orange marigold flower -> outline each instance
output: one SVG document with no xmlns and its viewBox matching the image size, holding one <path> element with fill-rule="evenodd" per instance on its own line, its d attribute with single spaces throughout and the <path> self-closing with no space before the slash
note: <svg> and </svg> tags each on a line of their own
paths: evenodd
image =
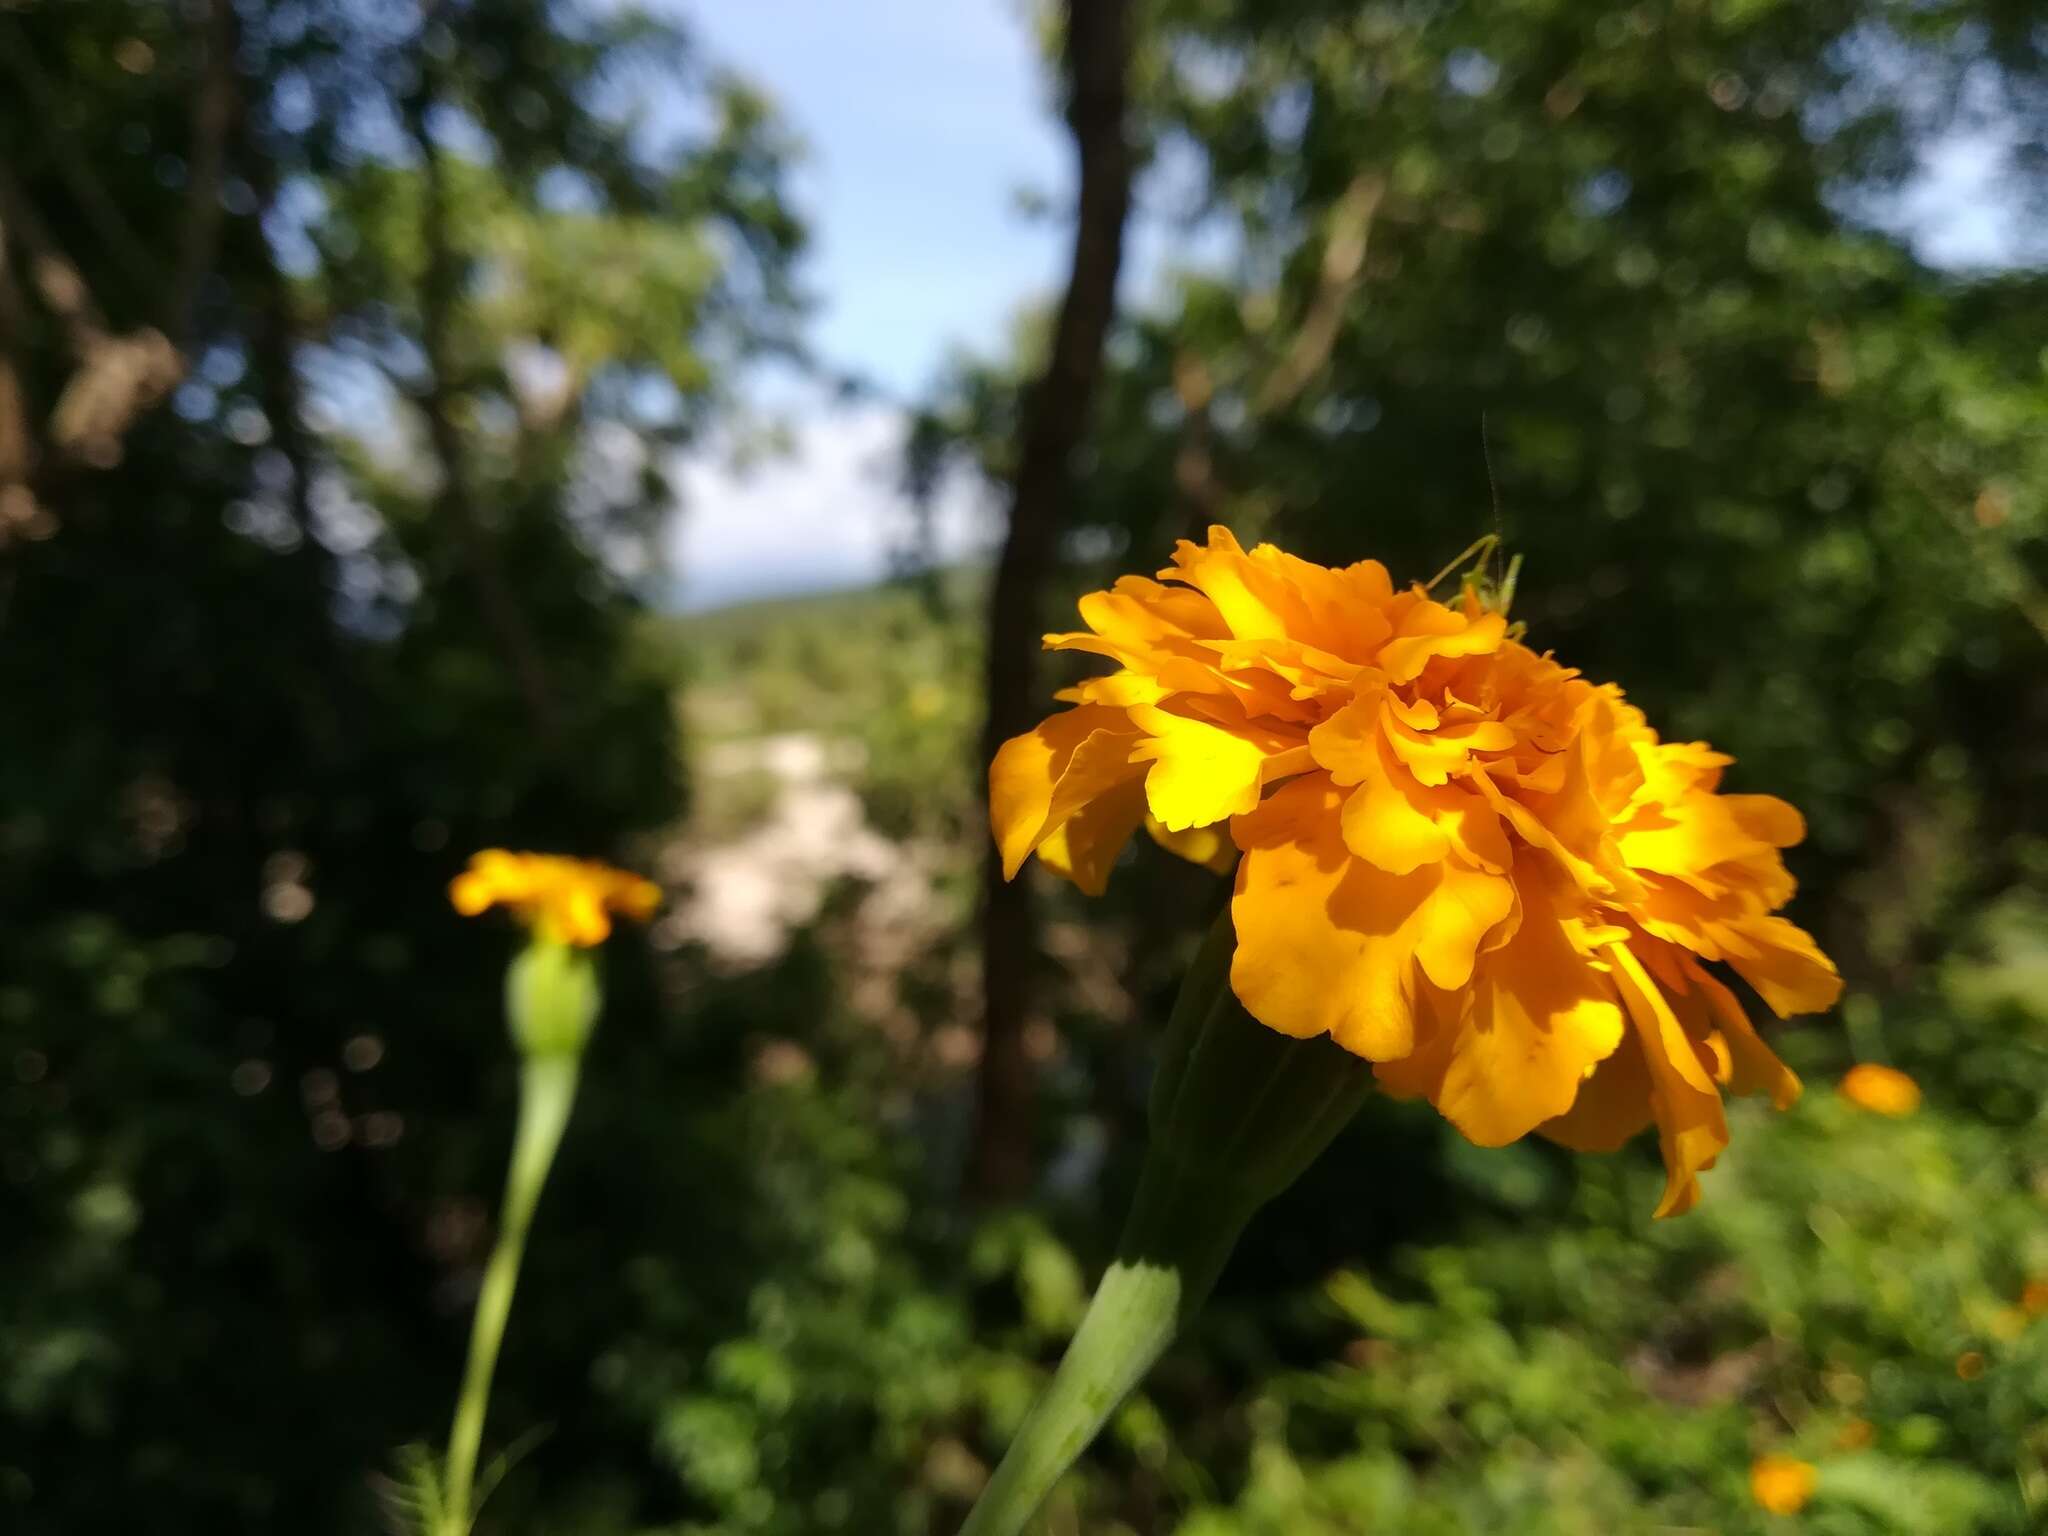
<svg viewBox="0 0 2048 1536">
<path fill-rule="evenodd" d="M 1784 1455 L 1771 1455 L 1754 1460 L 1750 1473 L 1751 1492 L 1756 1503 L 1770 1514 L 1797 1514 L 1810 1501 L 1818 1481 L 1817 1469 L 1810 1463 Z"/>
<path fill-rule="evenodd" d="M 2048 1314 L 2048 1277 L 2028 1281 L 2022 1291 L 2020 1302 L 2021 1309 L 2030 1317 Z"/>
<path fill-rule="evenodd" d="M 1140 822 L 1170 847 L 1224 824 L 1237 851 L 1231 988 L 1254 1018 L 1290 1037 L 1323 1036 L 1370 1060 L 1388 1091 L 1427 1098 L 1475 1143 L 1499 1146 L 1534 1131 L 1581 1150 L 1612 1150 L 1655 1121 L 1669 1174 L 1659 1216 L 1686 1210 L 1727 1137 L 1720 1090 L 1767 1094 L 1782 1109 L 1800 1090 L 1708 963 L 1726 963 L 1780 1016 L 1829 1008 L 1841 989 L 1836 969 L 1805 932 L 1775 913 L 1795 890 L 1779 852 L 1804 837 L 1800 814 L 1778 798 L 1718 792 L 1727 758 L 1701 743 L 1665 743 L 1614 685 L 1597 685 L 1524 645 L 1470 592 L 1454 607 L 1395 584 L 1377 561 L 1326 569 L 1264 544 L 1247 551 L 1221 526 L 1200 546 L 1183 540 L 1158 581 L 1130 576 L 1080 602 L 1085 631 L 1047 636 L 1047 647 L 1104 655 L 1118 666 L 1057 695 L 1072 706 L 1003 745 L 990 770 L 991 822 L 1009 876 L 1031 855 L 1095 894 Z"/>
<path fill-rule="evenodd" d="M 1920 1107 L 1922 1092 L 1912 1077 L 1891 1067 L 1873 1063 L 1861 1063 L 1851 1068 L 1842 1078 L 1838 1088 L 1842 1096 L 1858 1107 L 1879 1114 L 1896 1117 L 1909 1115 Z"/>
<path fill-rule="evenodd" d="M 602 863 L 556 855 L 491 849 L 473 854 L 469 868 L 453 879 L 448 890 L 452 904 L 461 915 L 474 916 L 498 904 L 510 908 L 544 940 L 584 947 L 600 945 L 611 935 L 613 913 L 645 922 L 659 906 L 662 893 L 652 881 Z"/>
</svg>

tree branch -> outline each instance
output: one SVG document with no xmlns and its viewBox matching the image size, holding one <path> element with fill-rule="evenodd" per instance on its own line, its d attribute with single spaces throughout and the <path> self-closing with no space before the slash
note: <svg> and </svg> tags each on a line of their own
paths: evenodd
<svg viewBox="0 0 2048 1536">
<path fill-rule="evenodd" d="M 422 59 L 420 87 L 405 97 L 404 122 L 421 160 L 423 241 L 427 258 L 420 291 L 422 344 L 428 367 L 428 383 L 418 396 L 441 477 L 436 508 L 454 529 L 487 626 L 523 698 L 532 726 L 544 744 L 551 746 L 559 740 L 559 718 L 544 659 L 525 619 L 493 538 L 478 515 L 460 429 L 454 418 L 455 375 L 454 314 L 460 300 L 460 267 L 448 235 L 449 215 L 444 166 L 427 123 L 433 75 Z"/>
<path fill-rule="evenodd" d="M 238 103 L 235 66 L 239 30 L 233 0 L 211 0 L 200 40 L 201 60 L 200 79 L 192 101 L 191 149 L 188 158 L 186 209 L 181 246 L 181 261 L 166 311 L 165 328 L 170 335 L 189 339 L 193 332 L 198 296 L 215 260 L 223 214 L 221 195 L 228 142 Z"/>
<path fill-rule="evenodd" d="M 36 138 L 56 158 L 57 168 L 106 255 L 119 268 L 121 277 L 141 294 L 153 291 L 162 281 L 161 266 L 149 257 L 147 246 L 127 220 L 115 199 L 107 192 L 64 124 L 66 113 L 62 94 L 43 74 L 19 29 L 12 23 L 0 19 L 0 66 L 13 75 L 36 121 L 46 130 Z"/>
<path fill-rule="evenodd" d="M 1291 346 L 1275 365 L 1253 401 L 1253 415 L 1270 416 L 1292 403 L 1327 363 L 1343 321 L 1345 308 L 1361 277 L 1373 218 L 1384 192 L 1384 183 L 1376 174 L 1360 173 L 1332 206 L 1317 288 Z"/>
<path fill-rule="evenodd" d="M 1064 59 L 1069 89 L 1067 114 L 1079 161 L 1079 195 L 1070 272 L 1045 369 L 1026 397 L 1008 527 L 994 576 L 988 619 L 986 666 L 987 715 L 976 772 L 983 773 L 1003 740 L 1031 727 L 1039 707 L 1035 688 L 1042 591 L 1072 485 L 1073 461 L 1087 431 L 1101 374 L 1103 347 L 1112 314 L 1130 195 L 1133 154 L 1125 132 L 1127 75 L 1132 43 L 1131 0 L 1067 0 Z M 984 1026 L 969 1192 L 987 1201 L 1013 1197 L 1028 1187 L 1032 1174 L 1034 1071 L 1023 1046 L 1036 951 L 1028 884 L 1003 881 L 1000 858 L 991 850 L 985 871 L 982 919 Z"/>
<path fill-rule="evenodd" d="M 1325 367 L 1341 331 L 1348 304 L 1362 280 L 1370 232 L 1384 196 L 1385 180 L 1373 172 L 1360 172 L 1331 207 L 1317 285 L 1291 343 L 1278 356 L 1253 394 L 1249 414 L 1253 423 L 1268 419 L 1294 404 Z M 1173 361 L 1173 385 L 1184 412 L 1174 463 L 1176 500 L 1170 516 L 1176 535 L 1199 539 L 1205 526 L 1225 519 L 1231 495 L 1216 467 L 1209 409 L 1216 388 L 1208 367 L 1192 351 L 1183 350 Z"/>
</svg>

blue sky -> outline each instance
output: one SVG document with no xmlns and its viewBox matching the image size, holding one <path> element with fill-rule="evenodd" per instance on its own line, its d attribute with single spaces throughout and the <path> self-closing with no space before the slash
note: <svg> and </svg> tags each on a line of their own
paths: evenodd
<svg viewBox="0 0 2048 1536">
<path fill-rule="evenodd" d="M 916 400 L 954 350 L 1000 353 L 1021 309 L 1048 296 L 1062 276 L 1066 234 L 1062 221 L 1023 214 L 1018 194 L 1029 190 L 1059 209 L 1071 183 L 1070 151 L 1027 18 L 1028 0 L 670 0 L 692 23 L 707 54 L 767 91 L 806 148 L 792 191 L 813 232 L 806 281 L 817 300 L 809 337 L 822 363 L 870 378 L 889 402 Z M 684 606 L 700 607 L 764 593 L 876 580 L 908 528 L 908 511 L 894 485 L 898 417 L 891 405 L 832 406 L 774 391 L 776 402 L 792 412 L 796 438 L 790 455 L 740 473 L 716 447 L 689 460 L 670 547 Z M 1960 267 L 1997 264 L 2015 251 L 2015 212 L 2000 192 L 1992 147 L 1967 140 L 1941 147 L 1899 208 L 1925 258 Z M 964 486 L 941 508 L 944 551 L 971 555 L 993 534 L 993 508 Z M 1140 214 L 1124 286 L 1127 294 L 1147 282 L 1166 256 L 1162 231 Z"/>
<path fill-rule="evenodd" d="M 821 303 L 812 340 L 826 361 L 863 370 L 899 399 L 913 395 L 926 383 L 950 344 L 996 348 L 1019 304 L 1059 279 L 1063 232 L 1053 220 L 1022 218 L 1015 199 L 1021 188 L 1056 193 L 1068 183 L 1069 151 L 1051 106 L 1021 3 L 1008 0 L 694 0 L 688 9 L 707 51 L 769 91 L 806 146 L 793 191 L 812 228 L 811 275 Z"/>
<path fill-rule="evenodd" d="M 768 92 L 805 147 L 791 190 L 813 233 L 806 282 L 816 301 L 808 337 L 822 363 L 866 377 L 895 404 L 917 399 L 954 349 L 999 352 L 1020 309 L 1051 291 L 1060 278 L 1065 232 L 1056 221 L 1023 216 L 1018 195 L 1026 190 L 1059 198 L 1071 181 L 1070 151 L 1052 105 L 1021 0 L 689 0 L 683 7 L 707 53 Z M 715 446 L 684 466 L 684 499 L 669 546 L 684 606 L 701 607 L 770 592 L 859 582 L 879 578 L 909 527 L 908 509 L 893 485 L 900 419 L 890 403 L 842 407 L 791 402 L 777 389 L 776 403 L 793 410 L 796 435 L 791 454 L 738 473 Z M 994 510 L 964 485 L 944 499 L 941 542 L 950 555 L 971 554 L 992 535 Z"/>
</svg>

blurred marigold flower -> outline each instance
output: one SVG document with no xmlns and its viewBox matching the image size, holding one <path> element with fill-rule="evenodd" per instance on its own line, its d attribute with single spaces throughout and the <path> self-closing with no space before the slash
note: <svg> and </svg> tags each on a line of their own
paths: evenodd
<svg viewBox="0 0 2048 1536">
<path fill-rule="evenodd" d="M 1851 1068 L 1840 1081 L 1839 1091 L 1849 1102 L 1867 1111 L 1894 1117 L 1909 1115 L 1919 1108 L 1922 1096 L 1920 1088 L 1910 1076 L 1893 1068 L 1873 1063 L 1862 1063 Z"/>
<path fill-rule="evenodd" d="M 662 892 L 652 881 L 602 863 L 556 855 L 491 849 L 473 854 L 469 868 L 453 879 L 448 890 L 452 904 L 463 916 L 475 916 L 496 905 L 506 906 L 530 926 L 538 937 L 553 942 L 583 947 L 601 945 L 611 934 L 613 913 L 645 922 L 659 906 Z"/>
<path fill-rule="evenodd" d="M 1205 546 L 1183 540 L 1158 581 L 1130 575 L 1079 603 L 1086 631 L 1047 636 L 1047 647 L 1107 656 L 1118 668 L 1058 694 L 1070 707 L 1003 745 L 990 769 L 991 824 L 1009 876 L 1031 855 L 1094 894 L 1140 822 L 1171 848 L 1197 829 L 1227 827 L 1237 851 L 1231 989 L 1255 1019 L 1288 1037 L 1328 1036 L 1373 1063 L 1386 1090 L 1427 1098 L 1474 1143 L 1500 1146 L 1535 1131 L 1579 1150 L 1612 1150 L 1655 1121 L 1669 1177 L 1658 1215 L 1684 1211 L 1728 1138 L 1720 1091 L 1767 1094 L 1780 1109 L 1797 1099 L 1800 1083 L 1759 1038 L 1735 995 L 1706 965 L 1727 963 L 1781 1016 L 1829 1008 L 1841 990 L 1836 968 L 1803 930 L 1775 914 L 1795 890 L 1779 851 L 1803 839 L 1803 818 L 1775 797 L 1718 793 L 1725 757 L 1701 743 L 1665 743 L 1614 685 L 1597 685 L 1521 643 L 1470 588 L 1455 606 L 1395 585 L 1378 561 L 1327 569 L 1212 527 Z"/>
<path fill-rule="evenodd" d="M 1955 1372 L 1958 1378 L 1966 1382 L 1975 1380 L 1983 1376 L 1986 1366 L 1985 1356 L 1979 1351 L 1971 1350 L 1960 1354 L 1955 1363 Z"/>
<path fill-rule="evenodd" d="M 2020 1307 L 2030 1317 L 2048 1313 L 2048 1278 L 2037 1278 L 2027 1283 L 2021 1292 Z"/>
<path fill-rule="evenodd" d="M 1817 1484 L 1817 1470 L 1812 1464 L 1789 1456 L 1771 1455 L 1753 1461 L 1750 1473 L 1750 1485 L 1753 1498 L 1760 1507 L 1773 1514 L 1795 1514 L 1810 1501 Z"/>
</svg>

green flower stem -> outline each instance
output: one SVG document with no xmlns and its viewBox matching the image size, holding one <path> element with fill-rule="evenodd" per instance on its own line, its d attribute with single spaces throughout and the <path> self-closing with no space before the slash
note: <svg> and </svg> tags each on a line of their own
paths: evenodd
<svg viewBox="0 0 2048 1536">
<path fill-rule="evenodd" d="M 1251 1215 L 1295 1180 L 1353 1116 L 1371 1085 L 1369 1064 L 1324 1040 L 1292 1041 L 1246 1015 L 1227 985 L 1234 936 L 1226 910 L 1191 968 L 1168 1027 L 1151 1106 L 1152 1135 L 1138 1189 L 1115 1255 L 1049 1387 L 1028 1415 L 959 1536 L 1018 1536 L 1058 1481 L 1203 1304 Z"/>
<path fill-rule="evenodd" d="M 1106 1272 L 1051 1384 L 1030 1412 L 961 1531 L 961 1536 L 1012 1536 L 1022 1530 L 1060 1478 L 1096 1436 L 1113 1411 L 1139 1383 L 1205 1299 L 1251 1212 L 1234 1214 L 1215 1209 L 1203 1193 L 1156 1164 L 1146 1168 L 1119 1255 Z"/>
<path fill-rule="evenodd" d="M 490 1388 L 516 1286 L 526 1240 L 537 1203 L 571 1115 L 579 1073 L 579 1054 L 529 1055 L 522 1061 L 519 1114 L 504 1196 L 498 1237 L 486 1269 L 476 1305 L 463 1383 L 451 1427 L 444 1488 L 442 1536 L 467 1536 L 475 1514 L 471 1506 L 477 1463 Z"/>
</svg>

